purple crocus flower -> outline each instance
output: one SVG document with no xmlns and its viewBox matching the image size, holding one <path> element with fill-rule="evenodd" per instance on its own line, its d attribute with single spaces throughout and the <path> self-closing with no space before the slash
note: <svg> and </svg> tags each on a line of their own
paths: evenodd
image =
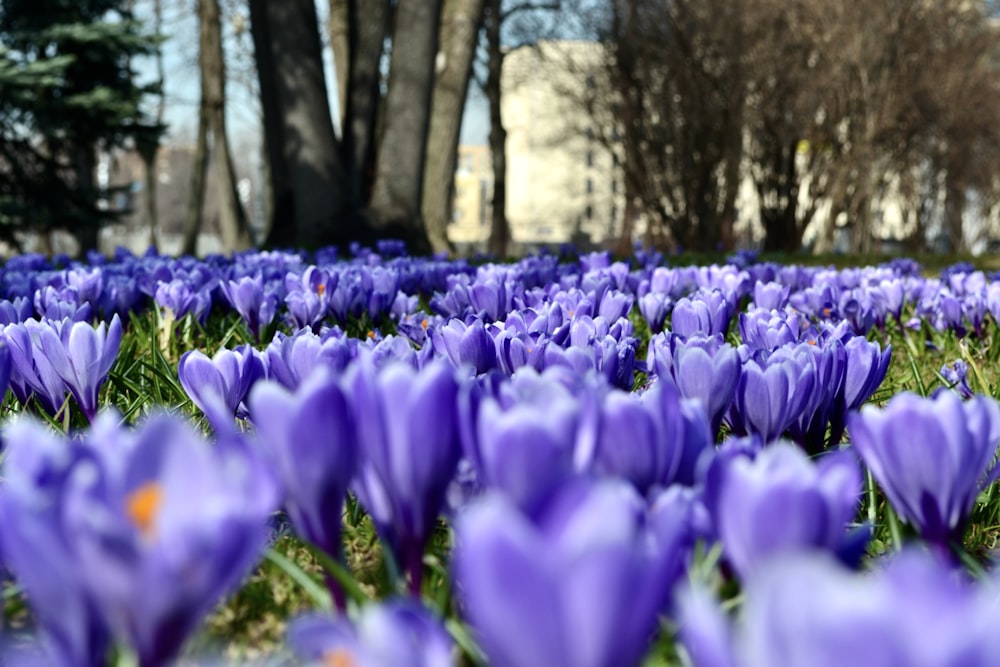
<svg viewBox="0 0 1000 667">
<path fill-rule="evenodd" d="M 857 512 L 862 489 L 861 472 L 855 456 L 845 451 L 830 453 L 813 464 L 799 447 L 789 442 L 777 442 L 765 448 L 753 460 L 743 455 L 721 455 L 713 464 L 706 488 L 706 502 L 727 560 L 741 578 L 745 578 L 763 562 L 779 554 L 806 549 L 826 549 L 856 560 L 861 554 L 857 540 L 849 538 L 846 528 Z"/>
<path fill-rule="evenodd" d="M 207 290 L 194 286 L 187 280 L 176 279 L 168 281 L 162 281 L 157 284 L 153 297 L 159 307 L 172 314 L 174 318 L 180 319 L 190 314 L 202 324 L 206 322 L 211 305 L 211 296 Z"/>
<path fill-rule="evenodd" d="M 348 487 L 357 467 L 357 446 L 354 416 L 343 390 L 334 375 L 327 373 L 313 374 L 293 395 L 275 382 L 261 382 L 254 386 L 249 399 L 250 414 L 257 431 L 261 445 L 272 459 L 286 491 L 285 506 L 294 527 L 300 534 L 335 558 L 339 558 L 342 508 Z M 343 609 L 343 599 L 339 587 L 331 586 L 331 591 Z"/>
<path fill-rule="evenodd" d="M 640 312 L 647 322 L 650 330 L 654 334 L 660 332 L 673 305 L 672 301 L 668 295 L 658 292 L 650 292 L 638 298 L 638 304 Z"/>
<path fill-rule="evenodd" d="M 993 465 L 1000 437 L 1000 408 L 994 400 L 984 396 L 977 396 L 965 402 L 952 392 L 941 392 L 932 398 L 922 398 L 907 391 L 893 397 L 882 411 L 868 406 L 848 417 L 848 429 L 853 445 L 901 518 L 913 526 L 943 557 L 950 553 L 949 543 L 961 540 L 977 494 L 1000 474 L 1000 468 Z"/>
<path fill-rule="evenodd" d="M 646 651 L 659 614 L 668 600 L 670 589 L 681 570 L 681 554 L 675 543 L 661 545 L 646 528 L 644 503 L 628 484 L 607 480 L 599 482 L 580 479 L 554 489 L 548 500 L 528 516 L 502 494 L 486 494 L 456 518 L 456 545 L 452 567 L 463 610 L 491 664 L 500 667 L 546 667 L 557 664 L 578 667 L 630 667 L 638 664 Z"/>
<path fill-rule="evenodd" d="M 941 376 L 958 395 L 965 399 L 972 398 L 974 393 L 968 382 L 968 364 L 963 360 L 959 359 L 951 363 L 943 365 L 940 371 Z"/>
<path fill-rule="evenodd" d="M 605 474 L 621 477 L 633 483 L 640 492 L 645 494 L 655 486 L 666 486 L 675 481 L 682 463 L 689 460 L 688 466 L 694 469 L 698 457 L 713 444 L 706 418 L 696 410 L 693 423 L 682 408 L 681 398 L 673 387 L 660 383 L 643 394 L 634 394 L 617 391 L 609 392 L 600 407 L 594 462 L 594 468 Z M 693 474 L 685 469 L 685 478 Z"/>
<path fill-rule="evenodd" d="M 429 334 L 437 355 L 446 356 L 457 366 L 469 366 L 475 374 L 485 373 L 497 366 L 497 358 L 496 345 L 493 338 L 486 330 L 482 321 L 477 319 L 468 324 L 456 318 Z"/>
<path fill-rule="evenodd" d="M 229 413 L 226 418 L 234 415 L 254 383 L 265 376 L 265 366 L 259 353 L 247 344 L 231 350 L 221 348 L 211 359 L 198 350 L 191 350 L 182 355 L 178 367 L 178 377 L 189 398 L 211 419 L 220 419 L 224 416 L 214 414 L 213 409 L 221 403 Z"/>
<path fill-rule="evenodd" d="M 329 311 L 329 301 L 338 284 L 339 274 L 309 265 L 301 275 L 294 273 L 288 274 L 285 279 L 286 294 L 285 302 L 292 325 L 297 329 L 311 328 L 315 331 Z"/>
<path fill-rule="evenodd" d="M 265 349 L 266 363 L 269 377 L 283 385 L 286 389 L 294 391 L 309 375 L 321 368 L 337 373 L 343 372 L 357 352 L 357 340 L 330 336 L 323 338 L 307 330 L 302 330 L 292 336 L 277 335 Z"/>
<path fill-rule="evenodd" d="M 460 457 L 460 446 L 456 411 L 458 386 L 451 367 L 433 362 L 419 371 L 397 362 L 379 371 L 368 358 L 359 358 L 344 379 L 354 409 L 358 433 L 360 466 L 353 489 L 371 516 L 379 533 L 408 574 L 411 591 L 418 596 L 421 582 L 423 548 L 445 500 L 445 494 Z"/>
<path fill-rule="evenodd" d="M 783 308 L 788 300 L 790 289 L 787 285 L 783 285 L 779 283 L 773 282 L 763 283 L 759 281 L 754 283 L 753 294 L 753 302 L 756 307 L 766 310 L 777 310 Z"/>
<path fill-rule="evenodd" d="M 573 475 L 579 407 L 577 402 L 561 387 L 554 385 L 543 399 L 540 395 L 536 401 L 522 400 L 504 409 L 495 399 L 487 398 L 480 403 L 477 416 L 476 448 L 472 458 L 477 467 L 478 479 L 483 486 L 498 489 L 522 507 L 530 507 L 549 492 L 553 485 Z"/>
<path fill-rule="evenodd" d="M 724 334 L 728 331 L 731 314 L 731 308 L 723 293 L 719 289 L 695 294 L 678 300 L 671 313 L 671 330 L 679 336 L 686 337 L 698 334 L 705 335 Z"/>
<path fill-rule="evenodd" d="M 30 319 L 21 323 L 9 324 L 4 329 L 4 335 L 8 345 L 12 364 L 10 382 L 10 386 L 15 396 L 22 405 L 27 405 L 32 395 L 47 414 L 55 416 L 63 404 L 67 390 L 66 384 L 55 370 L 52 364 L 41 350 L 41 332 L 51 328 L 51 323 Z"/>
<path fill-rule="evenodd" d="M 83 442 L 59 440 L 61 451 L 13 455 L 16 450 L 37 449 L 41 427 L 28 424 L 7 430 L 11 455 L 4 464 L 4 478 L 20 480 L 15 488 L 5 487 L 1 502 L 3 517 L 22 516 L 22 523 L 5 523 L 4 550 L 18 577 L 28 582 L 46 581 L 46 587 L 70 582 L 66 590 L 52 596 L 43 588 L 32 600 L 42 618 L 67 616 L 76 640 L 95 624 L 132 649 L 143 667 L 170 665 L 202 618 L 246 575 L 263 549 L 266 516 L 274 509 L 277 486 L 246 450 L 217 444 L 214 448 L 180 418 L 165 416 L 151 417 L 133 432 L 118 427 L 118 416 L 110 415 L 97 420 Z M 105 664 L 101 661 L 80 661 L 76 665 Z M 40 586 L 27 585 L 29 597 Z M 54 475 L 37 476 L 41 470 L 52 470 Z M 93 646 L 85 640 L 72 646 Z"/>
<path fill-rule="evenodd" d="M 237 280 L 223 281 L 220 285 L 222 293 L 233 308 L 241 315 L 251 334 L 257 341 L 261 340 L 261 331 L 270 325 L 275 315 L 277 306 L 277 296 L 266 289 L 263 277 L 258 276 L 246 276 Z"/>
<path fill-rule="evenodd" d="M 1000 646 L 995 627 L 995 616 L 1000 597 L 995 581 L 972 587 L 921 551 L 905 551 L 874 572 L 856 575 L 822 554 L 799 554 L 776 560 L 754 575 L 746 586 L 740 626 L 734 628 L 708 594 L 699 589 L 681 594 L 680 637 L 695 667 L 838 667 L 855 664 L 915 667 L 958 665 L 965 667 L 990 667 L 1000 662 Z"/>
<path fill-rule="evenodd" d="M 64 527 L 67 480 L 74 470 L 85 466 L 88 457 L 79 440 L 66 440 L 34 420 L 21 417 L 5 424 L 3 435 L 7 450 L 3 464 L 3 475 L 7 481 L 0 491 L 0 519 L 4 527 L 4 539 L 0 541 L 0 552 L 5 565 L 14 575 L 26 595 L 40 630 L 41 650 L 47 659 L 38 663 L 68 667 L 103 667 L 110 640 L 108 629 L 101 621 L 94 600 L 79 577 L 79 565 Z"/>
<path fill-rule="evenodd" d="M 673 384 L 683 397 L 700 400 L 713 432 L 717 434 L 724 414 L 732 402 L 740 376 L 741 368 L 737 352 L 732 346 L 722 341 L 721 335 L 709 337 L 693 336 L 685 340 L 673 335 L 665 335 L 651 339 L 650 348 L 655 372 L 661 380 Z"/>
<path fill-rule="evenodd" d="M 365 606 L 356 621 L 319 615 L 304 616 L 292 621 L 288 631 L 288 642 L 298 657 L 313 665 L 328 667 L 451 667 L 454 663 L 454 643 L 437 618 L 417 602 L 397 599 L 389 602 Z"/>
<path fill-rule="evenodd" d="M 96 328 L 85 322 L 64 321 L 59 332 L 50 327 L 39 327 L 39 342 L 40 350 L 56 374 L 62 379 L 88 420 L 92 422 L 96 416 L 99 390 L 114 362 L 119 349 L 122 333 L 121 323 L 116 313 L 107 327 L 103 321 Z"/>
<path fill-rule="evenodd" d="M 765 442 L 778 438 L 799 417 L 813 395 L 815 379 L 815 367 L 806 360 L 782 355 L 769 358 L 758 354 L 756 359 L 749 359 L 744 365 L 729 415 L 729 423 L 737 434 L 759 434 Z"/>
</svg>

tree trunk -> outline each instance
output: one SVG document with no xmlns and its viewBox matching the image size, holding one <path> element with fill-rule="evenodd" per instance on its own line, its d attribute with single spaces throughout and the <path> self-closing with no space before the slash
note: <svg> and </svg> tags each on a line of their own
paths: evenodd
<svg viewBox="0 0 1000 667">
<path fill-rule="evenodd" d="M 330 114 L 322 63 L 318 23 L 313 0 L 284 0 L 280 1 L 250 0 L 251 26 L 261 93 L 263 118 L 274 200 L 274 213 L 267 242 L 270 246 L 295 244 L 310 247 L 349 240 L 358 234 L 351 226 L 355 219 L 346 215 L 343 168 Z"/>
<path fill-rule="evenodd" d="M 451 251 L 451 245 L 447 237 L 447 225 L 451 217 L 454 178 L 462 117 L 465 104 L 479 27 L 483 15 L 484 0 L 444 0 L 441 19 L 439 65 L 435 82 L 428 135 L 426 161 L 423 188 L 423 217 L 432 249 L 436 252 Z"/>
<path fill-rule="evenodd" d="M 351 0 L 348 20 L 349 71 L 345 118 L 343 128 L 343 158 L 347 173 L 347 192 L 353 205 L 360 208 L 368 202 L 374 177 L 377 121 L 381 99 L 380 83 L 381 77 L 380 64 L 388 34 L 392 10 L 389 0 Z"/>
<path fill-rule="evenodd" d="M 501 48 L 501 0 L 489 0 L 485 16 L 488 56 L 488 72 L 486 90 L 490 111 L 490 126 L 489 141 L 493 171 L 493 189 L 491 227 L 488 248 L 489 253 L 501 259 L 507 256 L 510 237 L 509 225 L 506 216 L 506 131 L 502 123 L 501 110 L 501 79 L 504 54 Z"/>
<path fill-rule="evenodd" d="M 425 253 L 431 249 L 421 216 L 423 175 L 437 47 L 441 0 L 397 0 L 388 90 L 384 113 L 385 129 L 379 145 L 376 161 L 376 173 L 369 210 L 373 223 L 382 236 L 398 237 L 406 241 L 411 253 Z"/>
<path fill-rule="evenodd" d="M 347 111 L 347 100 L 350 65 L 350 0 L 329 0 L 328 35 L 333 55 L 339 107 L 337 111 L 342 135 L 343 136 Z"/>
<path fill-rule="evenodd" d="M 146 207 L 146 214 L 149 233 L 149 244 L 154 250 L 159 248 L 157 197 L 158 179 L 156 174 L 159 140 L 144 150 Z M 165 112 L 165 95 L 164 91 L 165 71 L 163 50 L 162 45 L 157 44 L 155 54 L 157 77 L 157 85 L 159 89 L 159 98 L 157 103 L 156 122 L 158 126 L 162 126 Z M 153 33 L 158 34 L 162 33 L 163 19 L 163 11 L 162 0 L 153 0 Z"/>
<path fill-rule="evenodd" d="M 203 100 L 200 105 L 197 142 L 191 176 L 191 182 L 188 209 L 184 227 L 181 255 L 196 255 L 198 238 L 202 227 L 206 179 L 208 164 L 207 138 L 208 132 L 208 114 Z"/>
<path fill-rule="evenodd" d="M 225 126 L 225 69 L 221 33 L 219 0 L 198 0 L 200 30 L 199 66 L 201 71 L 201 92 L 208 117 L 208 124 L 212 135 L 213 155 L 219 193 L 219 216 L 223 248 L 228 251 L 242 251 L 252 246 L 246 217 L 238 197 L 235 172 L 233 168 Z"/>
<path fill-rule="evenodd" d="M 79 192 L 92 193 L 96 191 L 98 185 L 95 181 L 96 159 L 96 148 L 91 145 L 77 147 L 74 152 L 74 166 L 77 188 Z M 74 232 L 81 255 L 90 250 L 98 250 L 100 226 L 98 220 L 89 220 L 86 224 Z"/>
</svg>

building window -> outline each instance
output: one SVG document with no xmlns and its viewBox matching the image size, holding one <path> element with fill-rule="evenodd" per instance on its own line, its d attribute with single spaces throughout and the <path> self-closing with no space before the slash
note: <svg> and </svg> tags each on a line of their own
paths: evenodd
<svg viewBox="0 0 1000 667">
<path fill-rule="evenodd" d="M 594 166 L 594 155 L 592 151 L 587 151 L 586 156 L 586 167 L 590 167 Z"/>
<path fill-rule="evenodd" d="M 616 194 L 618 190 L 618 184 L 616 179 L 612 179 L 611 184 L 611 192 L 612 194 Z"/>
<path fill-rule="evenodd" d="M 591 178 L 587 178 L 585 182 L 585 190 L 587 194 L 592 194 L 593 192 L 593 181 Z"/>
<path fill-rule="evenodd" d="M 588 127 L 586 131 L 586 136 L 589 142 L 595 139 L 595 133 L 592 127 Z"/>
<path fill-rule="evenodd" d="M 587 204 L 585 208 L 585 213 L 584 215 L 585 219 L 589 221 L 592 220 L 593 214 L 593 210 L 591 205 Z"/>
</svg>

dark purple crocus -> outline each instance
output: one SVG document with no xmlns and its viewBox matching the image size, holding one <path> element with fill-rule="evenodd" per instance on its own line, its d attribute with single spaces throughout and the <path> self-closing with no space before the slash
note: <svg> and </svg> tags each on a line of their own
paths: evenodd
<svg viewBox="0 0 1000 667">
<path fill-rule="evenodd" d="M 799 447 L 789 442 L 777 442 L 765 448 L 753 459 L 743 455 L 722 456 L 715 462 L 706 487 L 706 502 L 727 560 L 739 576 L 744 579 L 762 563 L 780 554 L 807 549 L 827 550 L 854 559 L 862 554 L 855 541 L 847 532 L 847 526 L 857 514 L 862 488 L 861 470 L 853 454 L 846 452 L 829 453 L 813 464 Z"/>
<path fill-rule="evenodd" d="M 729 414 L 729 422 L 736 434 L 758 434 L 766 443 L 781 436 L 790 425 L 800 417 L 804 409 L 813 396 L 815 377 L 815 368 L 808 360 L 781 355 L 769 357 L 762 354 L 748 360 L 744 365 Z"/>
<path fill-rule="evenodd" d="M 577 480 L 556 488 L 544 504 L 528 515 L 501 494 L 486 494 L 457 516 L 455 531 L 456 546 L 451 566 L 462 609 L 491 664 L 500 667 L 547 667 L 558 664 L 579 667 L 633 667 L 646 653 L 657 619 L 680 572 L 681 554 L 675 543 L 661 544 L 646 528 L 644 503 L 632 487 L 620 482 Z"/>
<path fill-rule="evenodd" d="M 223 416 L 212 414 L 212 409 L 221 403 L 231 416 L 235 414 L 254 383 L 265 376 L 265 366 L 259 353 L 247 344 L 231 350 L 221 348 L 211 359 L 198 350 L 191 350 L 182 355 L 178 367 L 179 380 L 192 402 L 212 419 Z"/>
<path fill-rule="evenodd" d="M 42 326 L 38 330 L 40 351 L 57 375 L 61 378 L 88 420 L 92 422 L 97 414 L 99 389 L 114 363 L 119 349 L 122 333 L 121 322 L 115 314 L 109 326 L 102 322 L 95 328 L 87 322 L 64 322 L 58 333 L 54 328 Z"/>
<path fill-rule="evenodd" d="M 441 624 L 427 609 L 415 601 L 397 599 L 392 601 L 366 606 L 354 622 L 344 617 L 335 618 L 316 614 L 300 617 L 291 622 L 288 632 L 288 642 L 297 656 L 312 665 L 327 667 L 451 667 L 454 663 L 454 643 Z"/>
<path fill-rule="evenodd" d="M 13 454 L 16 449 L 37 449 L 41 427 L 30 424 L 6 431 L 12 454 L 5 463 L 4 478 L 20 480 L 15 488 L 5 487 L 2 498 L 3 516 L 23 518 L 23 523 L 5 523 L 5 559 L 26 582 L 41 581 L 48 587 L 31 599 L 42 617 L 67 618 L 63 623 L 77 640 L 91 626 L 108 629 L 118 642 L 132 649 L 142 667 L 158 667 L 172 663 L 191 634 L 222 597 L 234 589 L 256 561 L 264 545 L 266 517 L 273 511 L 277 495 L 274 482 L 244 448 L 211 446 L 182 419 L 165 415 L 149 418 L 133 432 L 118 426 L 119 417 L 109 414 L 97 420 L 82 442 L 61 440 L 61 451 L 46 451 L 47 460 L 36 454 Z M 67 588 L 56 594 L 50 588 L 69 581 Z M 84 660 L 76 665 L 105 664 Z M 39 475 L 44 469 L 55 475 Z"/>
<path fill-rule="evenodd" d="M 941 392 L 931 399 L 906 392 L 894 396 L 882 411 L 868 406 L 848 417 L 848 430 L 852 444 L 885 493 L 898 515 L 917 530 L 942 556 L 948 557 L 952 540 L 960 542 L 977 494 L 1000 475 L 1000 468 L 993 465 L 1000 437 L 1000 408 L 992 398 L 977 396 L 965 402 L 952 392 Z"/>
<path fill-rule="evenodd" d="M 972 398 L 974 393 L 969 384 L 968 379 L 968 364 L 963 360 L 959 359 L 951 363 L 943 365 L 939 372 L 941 376 L 948 384 L 950 389 L 954 390 L 958 395 L 965 399 Z"/>
<path fill-rule="evenodd" d="M 457 366 L 467 366 L 476 374 L 486 373 L 497 366 L 497 356 L 496 345 L 493 338 L 486 330 L 482 321 L 477 319 L 468 324 L 454 317 L 446 324 L 429 333 L 435 352 L 440 356 L 446 356 Z"/>
<path fill-rule="evenodd" d="M 345 378 L 345 388 L 351 400 L 357 426 L 360 467 L 352 488 L 371 516 L 380 535 L 409 576 L 410 591 L 418 596 L 420 592 L 423 550 L 438 515 L 444 504 L 446 490 L 456 468 L 461 451 L 456 413 L 458 386 L 451 366 L 439 362 L 431 363 L 419 371 L 396 362 L 380 370 L 367 358 L 358 358 Z"/>
<path fill-rule="evenodd" d="M 780 559 L 754 574 L 746 586 L 739 626 L 733 627 L 709 594 L 700 588 L 680 594 L 680 637 L 694 667 L 839 667 L 846 665 L 890 665 L 894 667 L 954 666 L 991 667 L 1000 661 L 1000 643 L 997 639 L 995 616 L 1000 599 L 995 581 L 972 587 L 921 551 L 911 550 L 894 557 L 882 568 L 861 574 L 851 572 L 823 554 L 800 554 Z"/>
<path fill-rule="evenodd" d="M 335 376 L 327 371 L 311 375 L 293 394 L 274 382 L 258 382 L 249 397 L 250 416 L 256 428 L 260 444 L 272 461 L 285 490 L 285 507 L 296 531 L 335 558 L 340 558 L 341 513 L 348 486 L 357 468 L 357 446 L 354 416 L 343 390 Z M 331 591 L 340 608 L 345 608 L 340 586 L 331 586 Z"/>
<path fill-rule="evenodd" d="M 831 417 L 831 442 L 838 442 L 842 436 L 848 413 L 855 411 L 874 394 L 884 379 L 891 359 L 891 345 L 887 345 L 884 349 L 877 343 L 856 335 L 845 342 L 846 362 L 842 390 L 838 395 Z"/>
</svg>

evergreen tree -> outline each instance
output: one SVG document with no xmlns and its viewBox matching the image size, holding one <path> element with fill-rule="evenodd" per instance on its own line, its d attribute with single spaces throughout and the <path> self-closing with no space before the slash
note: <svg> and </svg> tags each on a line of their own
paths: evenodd
<svg viewBox="0 0 1000 667">
<path fill-rule="evenodd" d="M 140 102 L 154 87 L 137 85 L 133 59 L 153 53 L 157 37 L 146 32 L 131 13 L 131 2 L 120 0 L 4 0 L 0 5 L 0 239 L 16 242 L 16 232 L 31 229 L 44 233 L 60 227 L 74 232 L 84 250 L 96 247 L 98 228 L 115 215 L 99 206 L 99 201 L 110 194 L 98 187 L 95 175 L 98 151 L 133 142 L 141 147 L 157 141 L 163 129 L 145 117 Z"/>
</svg>

